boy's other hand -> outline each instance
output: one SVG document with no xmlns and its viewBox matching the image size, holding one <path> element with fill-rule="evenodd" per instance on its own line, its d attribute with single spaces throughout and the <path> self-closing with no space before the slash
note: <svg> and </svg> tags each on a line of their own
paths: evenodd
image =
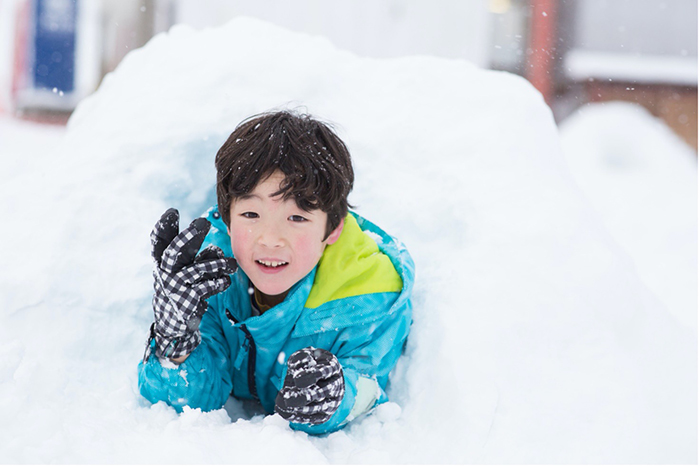
<svg viewBox="0 0 700 466">
<path fill-rule="evenodd" d="M 237 265 L 235 259 L 225 257 L 221 249 L 215 246 L 209 246 L 197 254 L 210 228 L 211 224 L 204 218 L 195 219 L 185 230 L 179 233 L 179 214 L 177 210 L 170 208 L 163 214 L 151 233 L 152 255 L 154 262 L 154 290 L 153 305 L 155 320 L 151 328 L 151 337 L 156 339 L 156 355 L 176 359 L 187 355 L 200 343 L 199 324 L 207 306 L 206 299 L 225 290 L 232 282 L 228 275 L 235 272 Z M 144 360 L 149 357 L 150 340 Z"/>
<path fill-rule="evenodd" d="M 288 369 L 283 386 L 276 397 L 275 406 L 275 411 L 288 421 L 296 423 L 319 424 L 328 421 L 339 406 L 344 395 L 345 383 L 341 366 L 335 355 L 326 350 L 307 347 L 292 354 L 287 362 Z"/>
</svg>

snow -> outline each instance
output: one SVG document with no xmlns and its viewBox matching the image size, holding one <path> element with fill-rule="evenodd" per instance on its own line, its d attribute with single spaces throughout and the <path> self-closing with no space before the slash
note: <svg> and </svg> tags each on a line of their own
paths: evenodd
<svg viewBox="0 0 700 466">
<path fill-rule="evenodd" d="M 664 55 L 619 53 L 594 51 L 579 49 L 574 49 L 566 54 L 564 67 L 569 77 L 575 80 L 595 79 L 604 80 L 625 81 L 637 83 L 663 83 L 696 87 L 698 82 L 698 63 L 697 56 L 691 57 Z"/>
<path fill-rule="evenodd" d="M 197 31 L 179 25 L 132 52 L 72 116 L 66 133 L 1 121 L 0 213 L 7 223 L 0 233 L 4 263 L 0 285 L 0 452 L 2 462 L 227 463 L 697 463 L 697 325 L 683 319 L 642 270 L 647 257 L 606 224 L 606 218 L 578 185 L 595 167 L 572 176 L 577 154 L 567 150 L 565 159 L 556 126 L 540 95 L 525 80 L 507 73 L 481 70 L 466 62 L 425 57 L 370 60 L 337 49 L 322 38 L 293 33 L 256 20 L 239 18 L 220 28 Z M 231 399 L 223 410 L 205 413 L 187 408 L 181 416 L 162 402 L 153 406 L 138 395 L 136 371 L 152 317 L 148 232 L 167 206 L 179 207 L 184 225 L 215 201 L 213 155 L 238 122 L 252 114 L 276 108 L 300 108 L 334 123 L 354 157 L 356 185 L 350 199 L 359 213 L 404 241 L 417 263 L 414 322 L 405 353 L 391 377 L 388 403 L 330 436 L 314 437 L 290 430 L 280 416 L 264 416 L 254 404 Z M 673 160 L 684 157 L 682 149 L 660 136 L 653 146 Z M 660 164 L 648 161 L 637 165 L 652 180 Z M 697 284 L 677 284 L 678 296 L 695 293 Z M 627 133 L 614 141 L 631 146 L 622 158 L 637 153 Z M 677 160 L 670 168 L 681 179 L 688 165 Z M 640 117 L 629 125 L 650 125 Z M 595 130 L 594 122 L 577 126 Z"/>
<path fill-rule="evenodd" d="M 681 323 L 693 331 L 697 331 L 697 233 L 697 153 L 688 146 L 665 124 L 651 115 L 642 106 L 621 102 L 588 105 L 563 122 L 560 128 L 564 154 L 576 181 L 601 215 L 604 223 L 615 239 L 632 258 L 639 276 Z"/>
</svg>

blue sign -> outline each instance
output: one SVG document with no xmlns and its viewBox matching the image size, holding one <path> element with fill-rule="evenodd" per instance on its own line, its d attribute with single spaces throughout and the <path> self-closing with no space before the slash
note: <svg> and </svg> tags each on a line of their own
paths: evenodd
<svg viewBox="0 0 700 466">
<path fill-rule="evenodd" d="M 77 19 L 77 0 L 35 0 L 34 20 L 35 24 L 33 79 L 35 88 L 52 90 L 56 92 L 68 93 L 74 91 L 75 81 L 75 58 Z"/>
</svg>

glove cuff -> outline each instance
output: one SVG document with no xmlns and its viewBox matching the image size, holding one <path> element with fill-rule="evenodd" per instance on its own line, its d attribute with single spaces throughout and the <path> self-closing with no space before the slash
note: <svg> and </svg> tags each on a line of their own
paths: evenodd
<svg viewBox="0 0 700 466">
<path fill-rule="evenodd" d="M 177 338 L 161 336 L 157 331 L 155 335 L 156 347 L 156 355 L 161 358 L 168 358 L 173 359 L 188 355 L 201 343 L 201 333 L 198 331 L 181 336 L 182 337 Z"/>
</svg>

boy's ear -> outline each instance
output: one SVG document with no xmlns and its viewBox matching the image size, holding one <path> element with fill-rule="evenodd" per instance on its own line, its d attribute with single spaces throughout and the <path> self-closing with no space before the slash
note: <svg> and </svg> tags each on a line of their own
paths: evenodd
<svg viewBox="0 0 700 466">
<path fill-rule="evenodd" d="M 341 220 L 338 226 L 329 234 L 327 238 L 324 242 L 328 245 L 330 245 L 336 242 L 342 232 L 344 225 L 344 219 L 341 219 Z"/>
</svg>

